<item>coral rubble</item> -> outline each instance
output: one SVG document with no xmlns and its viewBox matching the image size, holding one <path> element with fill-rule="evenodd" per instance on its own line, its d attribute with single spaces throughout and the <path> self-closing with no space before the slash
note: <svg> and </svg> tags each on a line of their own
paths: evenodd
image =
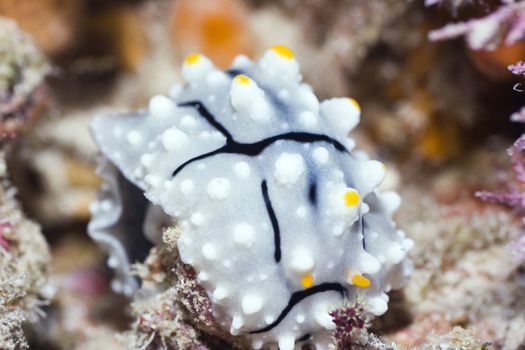
<svg viewBox="0 0 525 350">
<path fill-rule="evenodd" d="M 21 325 L 25 320 L 34 321 L 42 315 L 42 308 L 52 295 L 47 278 L 49 271 L 49 265 L 51 258 L 49 248 L 40 230 L 39 226 L 27 219 L 22 212 L 15 198 L 16 191 L 10 184 L 7 178 L 7 171 L 5 159 L 5 151 L 0 151 L 0 348 L 8 350 L 22 349 L 28 347 L 22 332 Z"/>
<path fill-rule="evenodd" d="M 0 17 L 0 137 L 5 137 L 13 134 L 28 122 L 41 108 L 47 96 L 44 79 L 50 68 L 44 56 L 36 47 L 30 37 L 19 29 L 14 21 Z"/>
</svg>

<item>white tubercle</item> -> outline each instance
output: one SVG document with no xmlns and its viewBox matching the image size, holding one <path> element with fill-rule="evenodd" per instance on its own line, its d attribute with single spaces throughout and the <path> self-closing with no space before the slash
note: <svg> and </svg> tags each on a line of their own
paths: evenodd
<svg viewBox="0 0 525 350">
<path fill-rule="evenodd" d="M 150 168 L 153 162 L 154 158 L 155 157 L 151 154 L 148 153 L 141 156 L 140 160 L 142 165 L 146 168 Z"/>
<path fill-rule="evenodd" d="M 295 337 L 292 335 L 284 335 L 278 338 L 278 342 L 279 350 L 294 350 L 295 344 Z"/>
<path fill-rule="evenodd" d="M 226 288 L 220 286 L 216 288 L 213 293 L 213 297 L 216 302 L 219 302 L 227 298 L 228 296 L 228 292 Z"/>
<path fill-rule="evenodd" d="M 177 115 L 177 107 L 175 103 L 172 99 L 162 95 L 158 95 L 150 99 L 148 110 L 149 109 L 150 116 L 162 118 L 167 118 L 172 117 Z"/>
<path fill-rule="evenodd" d="M 278 183 L 284 186 L 291 186 L 297 183 L 297 182 L 305 170 L 304 160 L 300 154 L 292 153 L 282 153 L 276 161 L 275 164 L 274 175 Z"/>
<path fill-rule="evenodd" d="M 244 223 L 240 223 L 235 226 L 233 230 L 233 241 L 238 245 L 243 247 L 250 248 L 254 243 L 256 239 L 256 234 L 255 229 L 251 225 Z"/>
<path fill-rule="evenodd" d="M 327 163 L 329 159 L 329 153 L 326 147 L 320 146 L 314 149 L 312 154 L 313 158 L 317 163 L 322 165 Z"/>
<path fill-rule="evenodd" d="M 335 325 L 332 320 L 332 319 L 327 310 L 318 309 L 315 313 L 314 316 L 317 323 L 324 328 L 328 330 L 332 330 L 335 329 Z"/>
<path fill-rule="evenodd" d="M 396 243 L 392 243 L 387 249 L 385 253 L 386 258 L 388 259 L 391 264 L 397 264 L 405 257 L 406 253 L 402 245 L 403 244 Z"/>
<path fill-rule="evenodd" d="M 343 233 L 343 231 L 357 220 L 360 208 L 359 204 L 361 203 L 361 195 L 356 189 L 348 187 L 343 183 L 333 184 L 329 190 L 329 201 L 328 206 L 331 215 L 338 219 L 342 226 L 338 227 L 338 230 L 334 231 L 335 236 Z"/>
<path fill-rule="evenodd" d="M 235 69 L 241 70 L 249 68 L 253 63 L 253 61 L 249 59 L 246 55 L 237 55 L 234 59 L 232 63 L 231 67 Z"/>
<path fill-rule="evenodd" d="M 216 70 L 212 62 L 206 57 L 200 54 L 194 53 L 187 56 L 184 61 L 182 68 L 182 75 L 187 82 L 192 83 L 196 83 L 205 79 L 208 74 Z"/>
<path fill-rule="evenodd" d="M 195 225 L 196 226 L 202 226 L 205 220 L 204 216 L 201 213 L 197 212 L 195 213 L 193 213 L 190 218 L 191 223 Z"/>
<path fill-rule="evenodd" d="M 302 78 L 299 71 L 299 66 L 292 51 L 284 45 L 276 45 L 264 53 L 259 62 L 261 69 L 274 81 L 286 84 L 294 83 L 298 83 Z"/>
<path fill-rule="evenodd" d="M 167 151 L 175 151 L 179 149 L 185 145 L 188 141 L 188 137 L 186 133 L 174 127 L 166 130 L 162 135 L 162 144 Z"/>
<path fill-rule="evenodd" d="M 143 137 L 139 130 L 132 130 L 127 133 L 126 138 L 129 144 L 130 145 L 135 147 L 139 146 L 142 142 L 143 141 Z"/>
<path fill-rule="evenodd" d="M 289 264 L 289 268 L 293 271 L 300 274 L 301 273 L 309 272 L 313 270 L 314 266 L 313 254 L 312 254 L 311 250 L 305 247 L 296 247 L 291 254 L 291 258 Z"/>
<path fill-rule="evenodd" d="M 196 130 L 197 126 L 197 122 L 195 118 L 193 116 L 189 115 L 184 115 L 181 119 L 179 125 L 180 129 L 186 132 L 191 132 Z"/>
<path fill-rule="evenodd" d="M 215 260 L 217 257 L 217 250 L 214 245 L 210 243 L 207 243 L 203 245 L 202 249 L 202 253 L 205 259 L 210 260 Z"/>
<path fill-rule="evenodd" d="M 370 297 L 366 300 L 366 305 L 368 310 L 374 314 L 378 316 L 382 315 L 383 314 L 387 311 L 388 307 L 388 297 L 384 292 L 376 296 Z"/>
<path fill-rule="evenodd" d="M 361 110 L 355 99 L 345 98 L 333 98 L 328 100 L 323 101 L 320 106 L 320 114 L 332 125 L 333 129 L 345 137 L 359 123 Z"/>
<path fill-rule="evenodd" d="M 307 108 L 307 110 L 315 115 L 319 115 L 320 105 L 319 101 L 315 95 L 312 89 L 309 85 L 305 84 L 301 84 L 298 91 L 297 97 L 302 104 Z"/>
<path fill-rule="evenodd" d="M 306 127 L 309 128 L 314 128 L 318 123 L 318 118 L 316 114 L 310 111 L 302 111 L 298 116 L 298 120 L 301 125 Z"/>
<path fill-rule="evenodd" d="M 383 163 L 375 160 L 370 160 L 368 161 L 364 161 L 356 174 L 359 180 L 364 185 L 367 190 L 373 189 L 380 185 L 384 178 L 386 173 L 386 168 Z"/>
<path fill-rule="evenodd" d="M 252 348 L 256 350 L 257 350 L 261 349 L 264 344 L 263 340 L 260 339 L 256 339 L 252 341 Z"/>
<path fill-rule="evenodd" d="M 214 178 L 208 183 L 207 190 L 208 196 L 213 200 L 222 200 L 226 199 L 229 195 L 231 190 L 231 183 L 228 179 L 224 178 Z"/>
<path fill-rule="evenodd" d="M 242 310 L 245 315 L 251 315 L 256 313 L 261 310 L 261 309 L 263 305 L 263 299 L 258 295 L 253 294 L 249 294 L 245 296 L 244 296 L 242 300 Z"/>
<path fill-rule="evenodd" d="M 391 218 L 401 205 L 401 198 L 398 193 L 391 191 L 387 191 L 389 192 L 383 192 L 379 193 L 379 197 L 382 203 L 384 208 L 387 215 Z"/>
<path fill-rule="evenodd" d="M 377 258 L 370 254 L 366 252 L 364 252 L 364 253 L 360 255 L 360 260 L 359 258 L 358 266 L 359 270 L 363 272 L 363 273 L 374 274 L 380 271 L 381 265 L 377 259 Z"/>
<path fill-rule="evenodd" d="M 229 82 L 230 81 L 226 73 L 218 70 L 216 70 L 211 72 L 211 73 L 207 75 L 206 80 L 207 85 L 212 88 L 219 88 L 223 86 L 226 86 Z"/>
<path fill-rule="evenodd" d="M 180 186 L 180 191 L 181 191 L 183 195 L 187 196 L 190 195 L 194 188 L 194 183 L 193 181 L 189 179 L 184 179 L 186 180 L 181 181 Z"/>
<path fill-rule="evenodd" d="M 296 215 L 301 218 L 305 218 L 307 214 L 307 208 L 304 206 L 299 206 L 296 210 Z"/>
<path fill-rule="evenodd" d="M 247 178 L 249 177 L 251 173 L 251 169 L 249 164 L 248 163 L 244 161 L 239 161 L 241 162 L 237 162 L 234 166 L 234 171 L 236 175 L 242 178 Z"/>
<path fill-rule="evenodd" d="M 272 117 L 273 112 L 270 107 L 266 98 L 264 91 L 258 87 L 256 83 L 250 78 L 245 75 L 241 74 L 233 79 L 231 86 L 230 95 L 231 102 L 240 117 L 247 117 L 257 122 L 268 122 Z"/>
<path fill-rule="evenodd" d="M 230 328 L 230 332 L 232 335 L 236 335 L 238 334 L 240 329 L 243 327 L 244 323 L 243 317 L 240 315 L 235 315 L 232 320 L 232 323 Z"/>
</svg>

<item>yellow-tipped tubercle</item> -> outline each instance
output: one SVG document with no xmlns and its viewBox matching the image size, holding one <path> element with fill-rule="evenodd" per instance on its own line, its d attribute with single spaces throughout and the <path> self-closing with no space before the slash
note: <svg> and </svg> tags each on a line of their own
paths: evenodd
<svg viewBox="0 0 525 350">
<path fill-rule="evenodd" d="M 351 278 L 351 283 L 356 286 L 360 288 L 365 288 L 369 287 L 371 283 L 369 279 L 360 274 L 354 274 Z"/>
<path fill-rule="evenodd" d="M 312 274 L 306 274 L 308 275 L 303 275 L 300 280 L 301 284 L 304 288 L 308 288 L 312 286 L 314 282 L 314 278 Z"/>
<path fill-rule="evenodd" d="M 361 108 L 359 104 L 356 100 L 352 98 L 348 98 L 349 101 L 351 105 L 355 108 L 360 112 L 361 112 Z"/>
<path fill-rule="evenodd" d="M 292 59 L 294 58 L 294 54 L 292 50 L 286 46 L 284 45 L 275 45 L 270 49 L 274 52 L 280 56 L 288 59 Z"/>
<path fill-rule="evenodd" d="M 195 63 L 200 59 L 201 55 L 198 53 L 192 53 L 188 55 L 187 55 L 184 61 L 185 61 L 186 64 L 191 65 Z"/>
<path fill-rule="evenodd" d="M 348 189 L 344 194 L 343 196 L 344 202 L 347 207 L 355 206 L 359 203 L 360 197 L 359 193 L 354 189 Z"/>
<path fill-rule="evenodd" d="M 244 85 L 245 85 L 249 84 L 250 80 L 250 78 L 243 74 L 238 74 L 240 75 L 235 76 L 234 81 L 239 84 Z"/>
</svg>

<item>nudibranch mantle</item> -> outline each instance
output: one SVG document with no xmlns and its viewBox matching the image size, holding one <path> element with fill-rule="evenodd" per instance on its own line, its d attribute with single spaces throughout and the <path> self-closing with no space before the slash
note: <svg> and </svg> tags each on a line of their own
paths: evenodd
<svg viewBox="0 0 525 350">
<path fill-rule="evenodd" d="M 359 123 L 360 107 L 352 98 L 333 98 L 319 103 L 310 86 L 302 82 L 298 64 L 289 48 L 279 45 L 267 51 L 256 63 L 239 55 L 228 71 L 217 70 L 210 60 L 199 54 L 191 54 L 183 64 L 182 73 L 187 85 L 173 89 L 169 96 L 154 96 L 146 109 L 133 113 L 96 117 L 92 125 L 93 135 L 103 154 L 150 202 L 147 216 L 165 220 L 149 213 L 161 211 L 177 221 L 182 233 L 177 243 L 181 261 L 192 266 L 214 306 L 214 314 L 217 324 L 234 335 L 246 337 L 255 349 L 276 343 L 281 350 L 290 350 L 307 343 L 326 350 L 334 326 L 328 313 L 347 299 L 361 298 L 370 312 L 379 315 L 387 310 L 388 290 L 403 287 L 411 268 L 405 253 L 412 245 L 391 219 L 400 202 L 399 196 L 392 192 L 381 193 L 376 189 L 385 176 L 385 167 L 378 161 L 361 159 L 353 153 L 354 143 L 347 135 Z M 106 237 L 104 232 L 119 219 L 107 218 L 111 205 L 96 205 L 89 232 L 114 250 L 118 240 Z M 113 202 L 113 209 L 122 212 L 124 204 L 120 201 Z M 127 264 L 120 247 L 116 247 L 118 258 Z M 107 186 L 101 200 L 111 201 Z"/>
</svg>

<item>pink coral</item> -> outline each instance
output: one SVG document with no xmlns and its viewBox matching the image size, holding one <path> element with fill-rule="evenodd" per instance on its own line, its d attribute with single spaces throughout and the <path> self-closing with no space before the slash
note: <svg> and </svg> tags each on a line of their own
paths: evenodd
<svg viewBox="0 0 525 350">
<path fill-rule="evenodd" d="M 525 77 L 525 63 L 524 61 L 520 61 L 516 63 L 508 66 L 509 71 L 516 75 L 524 75 Z"/>
<path fill-rule="evenodd" d="M 484 17 L 473 19 L 463 22 L 449 24 L 439 29 L 431 31 L 428 38 L 432 41 L 444 40 L 464 36 L 470 48 L 477 50 L 481 49 L 488 50 L 493 50 L 501 44 L 508 46 L 513 44 L 525 37 L 525 2 L 508 2 L 503 4 L 493 12 Z"/>
<path fill-rule="evenodd" d="M 357 304 L 350 306 L 346 305 L 331 312 L 330 315 L 336 327 L 333 333 L 334 340 L 339 349 L 350 349 L 355 342 L 359 332 L 364 331 L 369 327 L 369 320 L 362 305 Z"/>
<path fill-rule="evenodd" d="M 513 145 L 508 151 L 511 160 L 514 178 L 514 181 L 507 185 L 507 189 L 495 192 L 489 191 L 478 191 L 475 195 L 482 200 L 504 204 L 509 206 L 518 210 L 522 216 L 522 220 L 525 224 L 525 161 L 521 152 L 525 150 L 525 133 L 515 141 Z M 521 261 L 525 261 L 525 236 L 514 241 L 509 244 L 510 249 L 515 256 Z M 507 67 L 513 74 L 525 76 L 525 63 L 521 61 Z M 512 114 L 510 118 L 511 121 L 525 123 L 525 106 L 518 111 Z"/>
<path fill-rule="evenodd" d="M 474 195 L 483 200 L 504 204 L 517 209 L 524 213 L 525 213 L 525 191 L 523 188 L 525 185 L 525 162 L 520 152 L 525 149 L 525 135 L 522 135 L 513 145 L 508 151 L 509 155 L 511 158 L 514 175 L 516 182 L 508 185 L 507 189 L 500 191 L 492 192 L 494 191 L 479 191 Z"/>
<path fill-rule="evenodd" d="M 525 123 L 525 106 L 519 110 L 515 112 L 511 115 L 510 120 L 516 122 L 520 122 Z"/>
</svg>

